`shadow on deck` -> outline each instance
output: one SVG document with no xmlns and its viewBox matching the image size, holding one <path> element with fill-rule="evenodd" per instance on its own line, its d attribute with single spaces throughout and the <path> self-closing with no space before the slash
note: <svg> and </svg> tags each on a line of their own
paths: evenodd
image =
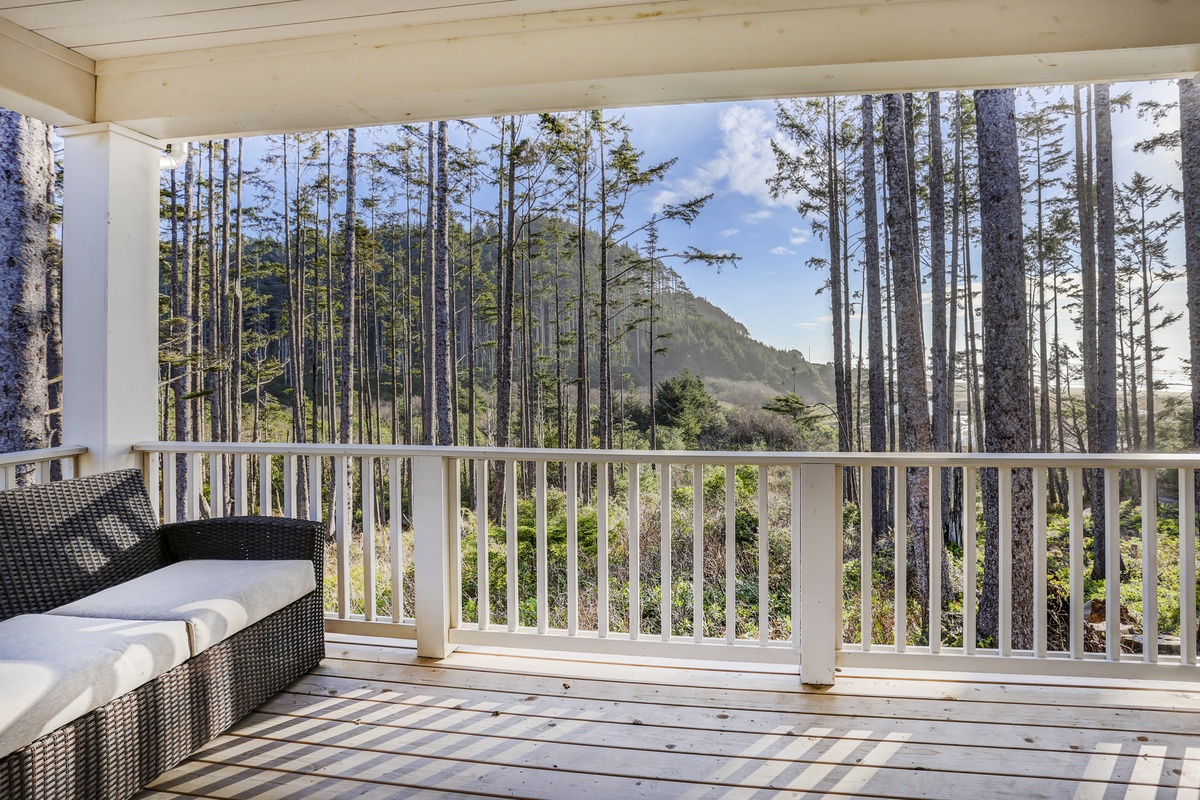
<svg viewBox="0 0 1200 800">
<path fill-rule="evenodd" d="M 755 666 L 732 672 L 726 664 L 621 658 L 602 663 L 591 657 L 467 648 L 438 663 L 418 658 L 407 644 L 330 635 L 327 658 L 318 668 L 158 781 L 138 798 L 397 798 L 420 797 L 757 798 L 824 795 L 865 797 L 1200 798 L 1200 686 L 1159 682 L 1015 678 L 935 673 L 845 671 L 831 690 L 802 688 L 797 670 Z"/>
</svg>

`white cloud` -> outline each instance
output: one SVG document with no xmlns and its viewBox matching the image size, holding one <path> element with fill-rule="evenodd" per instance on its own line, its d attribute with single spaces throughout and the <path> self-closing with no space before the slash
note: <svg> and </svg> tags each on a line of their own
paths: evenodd
<svg viewBox="0 0 1200 800">
<path fill-rule="evenodd" d="M 775 141 L 785 147 L 791 147 L 777 129 L 769 106 L 762 104 L 744 104 L 738 103 L 722 109 L 717 119 L 722 143 L 716 154 L 695 168 L 690 175 L 671 180 L 655 198 L 655 205 L 660 206 L 719 191 L 733 192 L 752 199 L 766 208 L 794 205 L 795 198 L 791 196 L 772 198 L 765 182 L 775 173 L 776 161 L 770 142 Z"/>
<path fill-rule="evenodd" d="M 789 240 L 792 245 L 801 245 L 811 240 L 811 234 L 798 228 L 793 227 L 790 232 Z"/>
<path fill-rule="evenodd" d="M 725 230 L 721 232 L 722 237 L 727 237 L 735 235 L 739 233 L 739 229 L 735 228 L 730 228 Z"/>
<path fill-rule="evenodd" d="M 795 327 L 805 330 L 818 330 L 824 328 L 826 325 L 816 322 L 801 322 L 795 323 Z"/>
<path fill-rule="evenodd" d="M 774 248 L 769 251 L 772 255 L 782 256 L 791 255 L 795 255 L 795 251 L 783 246 L 779 246 Z"/>
<path fill-rule="evenodd" d="M 760 209 L 760 210 L 743 214 L 742 218 L 745 223 L 753 225 L 771 218 L 774 214 L 774 211 L 770 209 Z"/>
</svg>

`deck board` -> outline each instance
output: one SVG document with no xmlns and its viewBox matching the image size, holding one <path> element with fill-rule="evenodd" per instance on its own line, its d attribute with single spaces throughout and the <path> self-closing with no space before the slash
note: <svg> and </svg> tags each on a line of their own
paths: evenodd
<svg viewBox="0 0 1200 800">
<path fill-rule="evenodd" d="M 330 637 L 327 657 L 320 666 L 153 784 L 138 800 L 179 798 L 426 797 L 743 798 L 837 796 L 893 798 L 994 796 L 1200 799 L 1200 727 L 1195 720 L 1200 698 L 1193 685 L 1081 682 L 1039 683 L 959 676 L 846 675 L 831 691 L 801 687 L 795 670 L 768 667 L 722 671 L 719 666 L 617 659 L 611 662 L 476 649 L 456 653 L 439 663 L 418 658 L 408 646 Z"/>
</svg>

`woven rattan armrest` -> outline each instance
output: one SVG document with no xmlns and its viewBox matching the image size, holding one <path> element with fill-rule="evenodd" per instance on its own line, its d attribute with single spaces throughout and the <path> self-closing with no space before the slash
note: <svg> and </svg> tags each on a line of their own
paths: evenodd
<svg viewBox="0 0 1200 800">
<path fill-rule="evenodd" d="M 317 579 L 320 585 L 323 572 L 323 547 L 324 525 L 320 522 L 287 518 L 251 516 L 244 516 L 182 522 L 163 525 L 159 530 L 168 558 L 172 561 L 195 559 L 260 560 L 291 559 L 304 559 L 313 561 Z"/>
</svg>

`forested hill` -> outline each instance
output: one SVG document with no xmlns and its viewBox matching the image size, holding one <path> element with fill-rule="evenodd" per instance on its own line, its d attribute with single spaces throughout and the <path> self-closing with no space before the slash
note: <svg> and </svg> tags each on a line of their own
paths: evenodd
<svg viewBox="0 0 1200 800">
<path fill-rule="evenodd" d="M 677 272 L 657 259 L 651 268 L 643 266 L 613 288 L 625 310 L 616 314 L 613 373 L 618 388 L 645 394 L 651 382 L 651 336 L 655 342 L 653 376 L 655 385 L 686 370 L 708 381 L 754 382 L 775 393 L 796 392 L 809 403 L 832 403 L 832 365 L 811 363 L 797 350 L 781 350 L 752 338 L 745 325 L 705 298 L 695 296 Z M 534 259 L 528 268 L 539 276 L 527 299 L 533 310 L 520 316 L 533 322 L 532 340 L 544 369 L 555 359 L 561 359 L 564 373 L 573 373 L 574 336 L 558 336 L 555 329 L 571 330 L 568 321 L 578 297 L 578 279 L 572 264 Z M 283 344 L 288 304 L 281 247 L 272 237 L 247 241 L 247 310 L 267 352 Z M 484 387 L 489 390 L 495 350 L 487 342 L 495 318 L 494 253 L 487 243 L 495 233 L 481 227 L 469 238 L 482 243 L 473 277 L 460 265 L 459 283 L 473 280 L 476 288 L 470 299 L 460 285 L 455 292 L 458 310 L 465 312 L 468 304 L 473 306 L 472 322 L 478 329 L 477 365 Z M 405 288 L 423 282 L 419 260 L 422 231 L 414 230 L 411 240 L 400 227 L 381 226 L 370 235 L 377 248 L 375 287 L 395 281 Z M 365 312 L 387 323 L 391 318 L 391 293 L 372 292 L 377 302 Z M 598 237 L 589 231 L 588 273 L 596 269 Z M 625 264 L 638 257 L 629 248 L 616 248 L 615 261 Z M 539 236 L 553 238 L 556 226 L 553 221 L 536 226 Z M 421 314 L 419 304 L 412 304 L 413 318 L 405 328 L 411 337 Z M 279 372 L 268 389 L 282 395 L 283 375 Z M 318 264 L 316 295 L 323 293 L 324 266 Z M 411 251 L 417 254 L 412 272 L 400 269 Z M 599 365 L 592 359 L 589 370 L 594 382 Z M 379 342 L 384 350 L 392 337 L 385 334 Z M 396 344 L 407 351 L 402 331 Z M 467 336 L 460 335 L 460 351 L 465 346 Z M 171 292 L 164 274 L 164 294 Z M 454 231 L 465 241 L 466 231 Z"/>
<path fill-rule="evenodd" d="M 827 364 L 815 364 L 806 360 L 799 351 L 777 349 L 752 338 L 744 325 L 705 298 L 694 296 L 682 285 L 676 297 L 671 295 L 665 303 L 675 302 L 684 309 L 678 314 L 667 313 L 658 327 L 668 336 L 658 345 L 666 351 L 659 354 L 655 367 L 655 382 L 687 370 L 706 379 L 758 382 L 780 393 L 794 391 L 808 402 L 832 403 L 832 367 Z M 649 384 L 648 365 L 644 356 L 618 369 L 628 372 L 635 386 L 642 389 Z"/>
</svg>

